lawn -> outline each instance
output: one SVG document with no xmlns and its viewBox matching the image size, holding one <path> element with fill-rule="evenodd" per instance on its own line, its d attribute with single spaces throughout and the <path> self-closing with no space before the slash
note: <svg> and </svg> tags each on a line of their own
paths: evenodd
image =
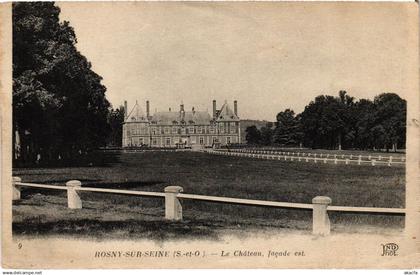
<svg viewBox="0 0 420 275">
<path fill-rule="evenodd" d="M 185 193 L 290 202 L 311 203 L 312 198 L 319 195 L 332 197 L 333 205 L 383 207 L 404 207 L 405 197 L 405 170 L 401 167 L 379 167 L 348 165 L 322 165 L 313 163 L 266 160 L 214 155 L 196 152 L 145 152 L 141 153 L 100 153 L 91 167 L 45 168 L 24 168 L 14 169 L 14 176 L 20 176 L 24 182 L 45 183 L 63 185 L 67 180 L 76 179 L 81 181 L 83 186 L 101 187 L 162 192 L 167 185 L 178 185 L 183 187 Z M 164 221 L 163 199 L 96 193 L 82 193 L 84 208 L 80 210 L 69 210 L 66 206 L 65 192 L 26 188 L 22 193 L 22 199 L 13 206 L 13 229 L 15 234 L 40 234 L 45 235 L 66 234 L 99 238 L 170 238 L 198 236 L 216 238 L 223 232 L 237 232 L 257 230 L 302 230 L 305 234 L 310 233 L 311 223 L 311 211 L 280 209 L 183 200 L 184 222 L 172 223 Z M 331 213 L 332 228 L 333 232 L 350 232 L 364 230 L 376 232 L 386 228 L 402 229 L 404 221 L 403 217 L 362 214 Z"/>
</svg>

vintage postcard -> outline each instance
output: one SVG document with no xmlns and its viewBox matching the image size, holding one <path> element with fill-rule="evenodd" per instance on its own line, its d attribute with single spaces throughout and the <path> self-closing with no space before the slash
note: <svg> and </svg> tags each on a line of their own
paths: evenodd
<svg viewBox="0 0 420 275">
<path fill-rule="evenodd" d="M 409 2 L 18 2 L 1 4 L 0 47 L 2 254 L 3 268 L 392 268 L 409 270 L 420 267 L 419 144 L 419 38 L 418 3 Z"/>
</svg>

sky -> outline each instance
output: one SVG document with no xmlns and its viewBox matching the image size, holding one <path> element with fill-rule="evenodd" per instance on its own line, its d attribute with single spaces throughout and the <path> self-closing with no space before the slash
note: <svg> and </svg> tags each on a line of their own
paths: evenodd
<svg viewBox="0 0 420 275">
<path fill-rule="evenodd" d="M 417 37 L 410 30 L 415 22 L 416 11 L 410 7 L 413 3 L 305 3 L 193 2 L 58 2 L 61 12 L 60 19 L 69 21 L 76 33 L 78 50 L 92 63 L 93 70 L 104 78 L 102 82 L 107 88 L 106 96 L 114 107 L 121 106 L 126 99 L 130 109 L 136 101 L 145 109 L 145 101 L 149 99 L 152 111 L 178 110 L 182 101 L 186 109 L 207 110 L 211 112 L 213 99 L 217 100 L 218 109 L 226 100 L 233 107 L 233 100 L 238 100 L 238 112 L 241 119 L 261 119 L 273 121 L 277 113 L 288 108 L 300 113 L 308 103 L 320 94 L 337 95 L 339 90 L 345 90 L 355 98 L 371 98 L 383 92 L 395 92 L 405 99 L 414 91 L 413 77 L 417 70 L 416 63 L 417 51 L 412 49 Z"/>
</svg>

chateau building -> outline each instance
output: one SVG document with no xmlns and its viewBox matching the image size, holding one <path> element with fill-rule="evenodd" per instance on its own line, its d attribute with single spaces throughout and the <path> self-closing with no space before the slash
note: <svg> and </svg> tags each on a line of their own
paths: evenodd
<svg viewBox="0 0 420 275">
<path fill-rule="evenodd" d="M 226 101 L 218 111 L 216 106 L 216 100 L 213 100 L 213 108 L 212 117 L 207 111 L 196 111 L 193 106 L 191 111 L 185 111 L 183 103 L 178 111 L 156 112 L 150 116 L 150 106 L 149 101 L 146 101 L 146 113 L 144 113 L 137 102 L 129 113 L 126 100 L 125 102 L 125 117 L 123 125 L 123 138 L 122 143 L 123 147 L 139 147 L 143 146 L 158 147 L 175 147 L 179 148 L 192 147 L 205 147 L 217 145 L 227 145 L 241 142 L 240 137 L 240 120 L 238 116 L 237 100 L 234 101 L 234 109 L 232 110 Z"/>
</svg>

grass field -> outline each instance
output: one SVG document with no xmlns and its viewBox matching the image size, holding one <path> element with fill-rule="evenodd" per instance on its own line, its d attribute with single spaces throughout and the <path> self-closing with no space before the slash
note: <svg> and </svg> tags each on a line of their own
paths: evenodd
<svg viewBox="0 0 420 275">
<path fill-rule="evenodd" d="M 24 182 L 46 183 L 62 185 L 71 178 L 81 180 L 83 186 L 101 187 L 162 192 L 165 186 L 178 185 L 184 187 L 184 193 L 290 202 L 311 203 L 312 198 L 319 195 L 332 197 L 333 205 L 384 207 L 404 207 L 405 197 L 405 172 L 403 167 L 377 167 L 350 165 L 346 166 L 320 165 L 312 163 L 284 162 L 213 155 L 190 152 L 146 152 L 142 153 L 110 153 L 98 155 L 96 164 L 91 167 L 49 168 L 24 168 L 14 170 L 14 175 L 22 178 Z M 310 234 L 311 222 L 311 211 L 242 206 L 183 200 L 184 222 L 172 223 L 164 221 L 163 199 L 86 192 L 82 194 L 84 208 L 80 210 L 67 210 L 64 192 L 27 188 L 22 193 L 22 199 L 13 206 L 13 229 L 15 234 L 39 234 L 44 235 L 65 234 L 98 238 L 156 238 L 160 239 L 193 236 L 216 238 L 223 232 L 237 232 L 259 230 L 302 230 L 303 234 Z M 354 232 L 367 231 L 378 232 L 384 228 L 399 230 L 403 227 L 404 217 L 361 214 L 330 213 L 333 232 Z"/>
</svg>

